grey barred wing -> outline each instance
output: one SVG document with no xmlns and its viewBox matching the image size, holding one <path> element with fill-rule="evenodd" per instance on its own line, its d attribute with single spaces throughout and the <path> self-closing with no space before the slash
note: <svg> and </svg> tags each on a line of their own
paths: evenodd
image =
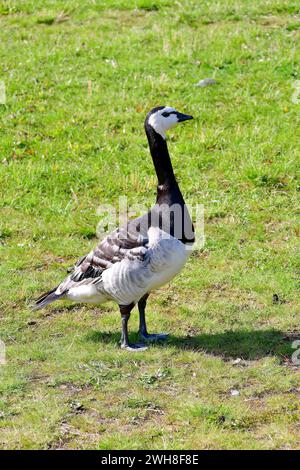
<svg viewBox="0 0 300 470">
<path fill-rule="evenodd" d="M 61 283 L 58 289 L 58 293 L 66 292 L 73 286 L 85 284 L 100 280 L 102 273 L 114 264 L 121 261 L 127 256 L 132 257 L 136 256 L 141 257 L 144 253 L 138 249 L 146 246 L 148 240 L 134 230 L 130 230 L 129 226 L 117 229 L 101 241 L 90 253 L 79 260 L 75 266 L 73 271 L 67 279 Z"/>
</svg>

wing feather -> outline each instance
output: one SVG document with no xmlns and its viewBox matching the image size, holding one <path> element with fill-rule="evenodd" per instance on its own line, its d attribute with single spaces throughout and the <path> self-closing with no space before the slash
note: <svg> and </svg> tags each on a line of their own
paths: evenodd
<svg viewBox="0 0 300 470">
<path fill-rule="evenodd" d="M 147 244 L 148 240 L 136 231 L 131 230 L 129 225 L 116 230 L 106 237 L 87 255 L 81 258 L 76 264 L 73 271 L 58 287 L 56 292 L 60 294 L 65 293 L 72 288 L 84 284 L 100 282 L 103 271 L 107 269 L 116 263 L 122 261 L 129 251 L 131 256 L 141 256 L 141 252 L 133 250 L 137 248 L 143 247 Z"/>
</svg>

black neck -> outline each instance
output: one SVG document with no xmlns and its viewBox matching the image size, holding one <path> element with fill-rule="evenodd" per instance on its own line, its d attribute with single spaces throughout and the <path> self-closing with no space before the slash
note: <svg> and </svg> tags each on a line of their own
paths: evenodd
<svg viewBox="0 0 300 470">
<path fill-rule="evenodd" d="M 158 192 L 160 190 L 164 192 L 180 191 L 174 173 L 166 141 L 161 135 L 154 131 L 152 127 L 146 124 L 145 129 L 148 140 L 150 151 L 155 169 L 158 181 Z"/>
<path fill-rule="evenodd" d="M 184 243 L 191 243 L 195 239 L 193 234 L 194 230 L 188 211 L 174 174 L 172 165 L 168 150 L 167 144 L 164 138 L 153 129 L 146 121 L 145 125 L 145 129 L 149 144 L 151 154 L 158 180 L 156 204 L 160 207 L 169 206 L 173 206 L 173 204 L 179 204 L 183 209 L 181 217 L 178 223 L 181 228 L 179 237 L 176 234 L 173 217 L 171 220 L 170 229 L 170 234 L 181 240 Z M 189 237 L 187 239 L 185 232 L 188 228 Z M 170 215 L 168 212 L 166 216 L 169 220 Z M 151 210 L 149 214 L 151 217 Z M 162 219 L 163 217 L 163 210 L 162 212 Z"/>
</svg>

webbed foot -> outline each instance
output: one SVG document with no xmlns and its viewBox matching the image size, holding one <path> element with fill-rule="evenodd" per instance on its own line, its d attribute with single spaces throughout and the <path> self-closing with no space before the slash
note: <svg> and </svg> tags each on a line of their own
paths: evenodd
<svg viewBox="0 0 300 470">
<path fill-rule="evenodd" d="M 121 349 L 124 349 L 131 352 L 140 352 L 148 349 L 148 347 L 143 344 L 138 343 L 134 344 L 130 343 L 126 344 L 124 343 L 122 344 L 121 345 Z"/>
<path fill-rule="evenodd" d="M 143 341 L 154 342 L 159 341 L 163 341 L 167 339 L 169 335 L 164 333 L 158 334 L 152 334 L 144 333 L 140 333 L 140 337 Z"/>
</svg>

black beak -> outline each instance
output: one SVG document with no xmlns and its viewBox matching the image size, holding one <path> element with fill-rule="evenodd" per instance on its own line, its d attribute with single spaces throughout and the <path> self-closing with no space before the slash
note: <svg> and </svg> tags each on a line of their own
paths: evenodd
<svg viewBox="0 0 300 470">
<path fill-rule="evenodd" d="M 178 122 L 182 122 L 184 121 L 193 119 L 193 116 L 185 114 L 178 112 L 177 113 Z"/>
</svg>

